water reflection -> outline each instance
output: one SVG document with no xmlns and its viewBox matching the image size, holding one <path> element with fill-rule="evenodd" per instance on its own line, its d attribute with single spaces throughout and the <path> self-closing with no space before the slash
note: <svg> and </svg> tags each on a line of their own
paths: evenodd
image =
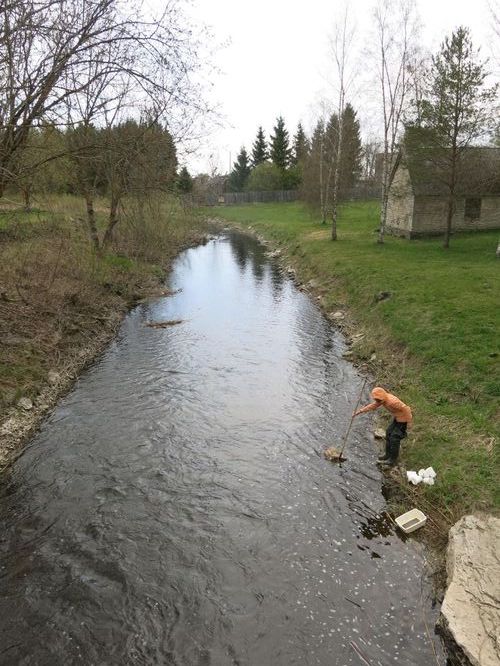
<svg viewBox="0 0 500 666">
<path fill-rule="evenodd" d="M 233 232 L 230 245 L 235 261 L 244 274 L 248 266 L 251 267 L 252 273 L 258 285 L 270 269 L 269 261 L 266 256 L 266 250 L 264 246 L 256 243 L 255 240 L 246 234 Z M 274 279 L 278 278 L 278 286 L 283 280 L 279 271 L 276 270 L 278 264 L 274 263 L 275 271 Z"/>
</svg>

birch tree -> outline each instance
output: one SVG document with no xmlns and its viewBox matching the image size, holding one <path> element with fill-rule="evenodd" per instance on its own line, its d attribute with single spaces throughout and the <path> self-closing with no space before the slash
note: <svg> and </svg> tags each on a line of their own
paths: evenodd
<svg viewBox="0 0 500 666">
<path fill-rule="evenodd" d="M 337 97 L 336 112 L 338 120 L 338 133 L 334 157 L 332 191 L 330 212 L 331 220 L 331 240 L 337 240 L 337 227 L 339 196 L 339 189 L 341 177 L 343 140 L 343 135 L 345 119 L 346 99 L 348 91 L 352 88 L 354 71 L 353 66 L 355 28 L 350 19 L 347 3 L 343 9 L 342 17 L 335 27 L 335 33 L 331 45 L 337 84 Z"/>
<path fill-rule="evenodd" d="M 497 66 L 497 73 L 500 72 L 500 0 L 492 0 L 490 7 L 492 30 L 493 34 L 492 47 L 493 56 L 495 59 Z M 500 122 L 499 120 L 496 130 L 496 143 L 500 149 Z M 500 240 L 499 238 L 496 251 L 496 257 L 500 260 Z"/>
<path fill-rule="evenodd" d="M 395 156 L 403 126 L 404 113 L 410 97 L 410 93 L 415 83 L 415 77 L 411 75 L 410 66 L 415 60 L 417 29 L 417 19 L 415 6 L 413 0 L 379 0 L 374 10 L 377 51 L 376 55 L 377 71 L 383 126 L 383 139 L 380 222 L 378 242 L 383 244 L 386 225 L 388 196 L 394 173 Z M 418 74 L 414 68 L 413 75 Z"/>
</svg>

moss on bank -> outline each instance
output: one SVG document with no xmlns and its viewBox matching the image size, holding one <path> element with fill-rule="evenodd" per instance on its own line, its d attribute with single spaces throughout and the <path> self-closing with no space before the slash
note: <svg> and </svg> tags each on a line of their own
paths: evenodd
<svg viewBox="0 0 500 666">
<path fill-rule="evenodd" d="M 438 483 L 431 487 L 406 487 L 408 499 L 432 506 L 449 523 L 468 510 L 498 508 L 500 504 L 498 451 L 500 379 L 498 337 L 500 318 L 498 279 L 499 264 L 495 257 L 497 232 L 485 232 L 453 235 L 450 250 L 444 250 L 439 239 L 408 240 L 388 237 L 383 245 L 377 244 L 378 204 L 371 202 L 347 204 L 342 210 L 338 229 L 339 241 L 331 242 L 329 228 L 320 224 L 299 204 L 261 204 L 211 209 L 209 214 L 254 230 L 280 246 L 304 283 L 313 280 L 326 313 L 341 310 L 348 312 L 361 336 L 353 346 L 353 360 L 366 363 L 375 381 L 398 394 L 413 407 L 415 418 L 414 426 L 403 451 L 403 461 L 410 470 L 433 465 L 438 474 Z"/>
</svg>

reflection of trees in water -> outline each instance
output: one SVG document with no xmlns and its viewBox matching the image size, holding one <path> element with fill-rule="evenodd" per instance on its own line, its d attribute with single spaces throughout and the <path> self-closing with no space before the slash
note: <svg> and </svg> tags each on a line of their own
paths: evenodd
<svg viewBox="0 0 500 666">
<path fill-rule="evenodd" d="M 248 242 L 249 237 L 247 237 L 242 234 L 232 233 L 230 237 L 230 245 L 234 258 L 242 273 L 245 272 L 249 256 L 248 258 L 249 253 Z"/>
<path fill-rule="evenodd" d="M 280 297 L 283 286 L 284 280 L 283 276 L 277 263 L 268 259 L 266 252 L 266 248 L 249 235 L 243 234 L 236 232 L 230 233 L 230 243 L 232 252 L 235 260 L 242 273 L 246 272 L 248 265 L 250 265 L 254 278 L 258 284 L 262 283 L 266 276 L 270 273 L 273 296 L 276 300 Z"/>
<path fill-rule="evenodd" d="M 276 302 L 280 300 L 283 291 L 284 283 L 284 277 L 281 269 L 279 265 L 276 261 L 271 261 L 269 264 L 270 270 L 271 284 L 273 295 L 273 297 Z"/>
<path fill-rule="evenodd" d="M 297 336 L 297 345 L 301 352 L 298 363 L 298 370 L 301 374 L 304 382 L 314 388 L 315 400 L 319 406 L 328 404 L 337 391 L 338 385 L 345 385 L 344 369 L 339 359 L 340 351 L 336 352 L 335 335 L 332 327 L 321 314 L 318 308 L 308 299 L 300 298 L 293 326 Z M 242 274 L 250 268 L 257 284 L 267 280 L 272 292 L 273 299 L 276 303 L 281 300 L 284 287 L 287 281 L 282 272 L 278 262 L 269 258 L 266 253 L 266 248 L 249 235 L 232 231 L 229 236 L 231 248 L 234 258 Z M 342 394 L 342 402 L 346 401 L 346 396 Z"/>
<path fill-rule="evenodd" d="M 269 261 L 265 253 L 265 250 L 263 246 L 258 243 L 252 250 L 251 254 L 252 264 L 252 271 L 257 283 L 261 283 L 263 279 L 264 273 Z"/>
</svg>

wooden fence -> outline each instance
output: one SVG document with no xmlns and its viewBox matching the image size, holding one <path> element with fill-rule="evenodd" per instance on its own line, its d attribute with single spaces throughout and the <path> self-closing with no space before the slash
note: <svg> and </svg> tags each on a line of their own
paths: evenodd
<svg viewBox="0 0 500 666">
<path fill-rule="evenodd" d="M 205 205 L 237 205 L 247 203 L 289 202 L 298 200 L 298 191 L 294 190 L 282 190 L 280 191 L 241 192 L 224 193 L 219 195 L 213 194 L 207 194 L 205 201 Z"/>
<path fill-rule="evenodd" d="M 252 203 L 291 202 L 299 200 L 299 190 L 281 190 L 279 191 L 235 192 L 217 194 L 209 192 L 189 197 L 189 201 L 197 205 L 215 206 L 216 205 L 236 205 Z M 380 186 L 371 184 L 357 183 L 352 189 L 347 197 L 343 199 L 343 203 L 350 201 L 360 201 L 380 198 Z"/>
</svg>

